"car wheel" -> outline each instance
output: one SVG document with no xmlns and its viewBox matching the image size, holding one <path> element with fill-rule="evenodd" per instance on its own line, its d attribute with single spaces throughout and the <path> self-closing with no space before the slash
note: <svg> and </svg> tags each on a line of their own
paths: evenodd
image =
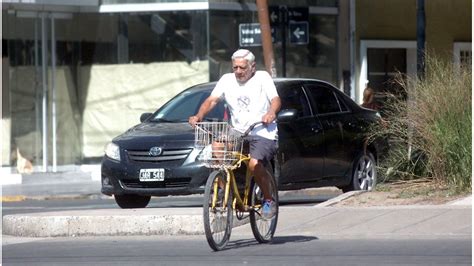
<svg viewBox="0 0 474 266">
<path fill-rule="evenodd" d="M 145 208 L 148 204 L 151 198 L 151 196 L 130 195 L 114 195 L 115 200 L 116 202 L 120 207 L 124 209 L 133 208 Z"/>
<path fill-rule="evenodd" d="M 375 158 L 371 152 L 368 151 L 360 154 L 355 162 L 352 173 L 351 183 L 347 186 L 341 189 L 345 192 L 356 190 L 365 190 L 370 191 L 374 189 L 376 185 L 377 181 L 376 163 Z"/>
</svg>

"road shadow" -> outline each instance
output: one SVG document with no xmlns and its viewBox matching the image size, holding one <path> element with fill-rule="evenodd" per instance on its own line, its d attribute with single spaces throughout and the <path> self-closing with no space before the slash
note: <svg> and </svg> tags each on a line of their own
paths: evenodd
<svg viewBox="0 0 474 266">
<path fill-rule="evenodd" d="M 281 236 L 279 237 L 274 237 L 272 242 L 267 244 L 270 245 L 279 245 L 289 243 L 300 243 L 307 242 L 315 240 L 318 240 L 319 238 L 312 236 Z M 242 239 L 231 241 L 230 240 L 224 250 L 228 250 L 240 248 L 244 248 L 254 246 L 261 245 L 261 243 L 260 243 L 253 238 L 248 238 L 250 239 Z"/>
<path fill-rule="evenodd" d="M 278 244 L 295 243 L 310 242 L 308 241 L 318 240 L 319 238 L 312 236 L 281 236 L 279 237 L 274 237 L 272 243 L 270 244 Z"/>
</svg>

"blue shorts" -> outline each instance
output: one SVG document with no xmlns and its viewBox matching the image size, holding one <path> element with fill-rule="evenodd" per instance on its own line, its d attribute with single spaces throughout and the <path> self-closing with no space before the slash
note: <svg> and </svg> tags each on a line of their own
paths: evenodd
<svg viewBox="0 0 474 266">
<path fill-rule="evenodd" d="M 277 141 L 264 138 L 260 136 L 246 136 L 245 140 L 248 144 L 249 149 L 250 157 L 264 162 L 264 164 L 271 161 L 276 153 L 277 149 Z"/>
</svg>

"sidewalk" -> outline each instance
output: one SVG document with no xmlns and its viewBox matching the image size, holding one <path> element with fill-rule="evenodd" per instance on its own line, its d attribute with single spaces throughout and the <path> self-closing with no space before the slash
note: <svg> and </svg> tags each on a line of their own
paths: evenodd
<svg viewBox="0 0 474 266">
<path fill-rule="evenodd" d="M 2 181 L 2 202 L 32 199 L 60 198 L 67 197 L 75 198 L 93 196 L 101 196 L 100 170 L 100 166 L 92 166 L 81 171 L 74 171 L 38 173 L 26 174 L 6 174 L 0 178 Z"/>
</svg>

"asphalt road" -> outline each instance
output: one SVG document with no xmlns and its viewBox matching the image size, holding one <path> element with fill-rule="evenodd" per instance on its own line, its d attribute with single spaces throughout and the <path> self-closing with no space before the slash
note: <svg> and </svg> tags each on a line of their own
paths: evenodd
<svg viewBox="0 0 474 266">
<path fill-rule="evenodd" d="M 107 237 L 51 238 L 27 238 L 3 237 L 3 265 L 365 265 L 472 265 L 471 239 L 452 239 L 448 238 L 418 239 L 347 239 L 329 238 L 306 235 L 288 235 L 286 236 L 276 236 L 273 244 L 262 245 L 257 243 L 253 238 L 238 236 L 232 238 L 226 250 L 214 253 L 208 246 L 204 236 L 173 236 Z"/>
</svg>

